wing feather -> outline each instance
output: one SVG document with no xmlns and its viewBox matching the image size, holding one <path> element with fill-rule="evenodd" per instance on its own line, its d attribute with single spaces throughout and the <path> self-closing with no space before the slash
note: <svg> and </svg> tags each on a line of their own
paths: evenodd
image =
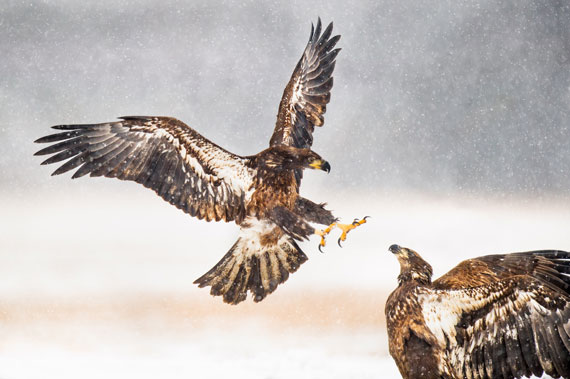
<svg viewBox="0 0 570 379">
<path fill-rule="evenodd" d="M 333 49 L 340 38 L 339 34 L 331 38 L 333 23 L 331 22 L 321 35 L 322 24 L 319 17 L 315 30 L 312 24 L 310 37 L 302 56 L 295 68 L 293 73 L 284 91 L 279 107 L 276 125 L 270 141 L 271 146 L 283 144 L 300 148 L 311 148 L 313 140 L 312 135 L 315 126 L 322 126 L 324 122 L 323 115 L 326 111 L 326 105 L 330 100 L 330 94 L 333 84 L 333 79 L 332 75 L 335 67 L 335 60 L 340 49 Z M 297 176 L 300 181 L 301 175 L 300 171 Z"/>
<path fill-rule="evenodd" d="M 453 289 L 478 286 L 488 284 L 517 275 L 530 275 L 540 278 L 551 285 L 564 291 L 570 290 L 570 276 L 566 274 L 570 269 L 568 262 L 568 252 L 556 250 L 523 252 L 500 255 L 489 255 L 463 261 L 447 273 L 434 281 L 434 287 L 444 289 Z"/>
<path fill-rule="evenodd" d="M 61 166 L 56 170 L 52 173 L 52 176 L 61 174 L 80 166 L 81 165 L 85 162 L 85 158 L 87 155 L 87 151 L 86 153 L 85 151 L 71 159 Z"/>
<path fill-rule="evenodd" d="M 326 106 L 330 100 L 330 92 L 333 86 L 333 73 L 339 49 L 333 49 L 340 38 L 340 34 L 332 37 L 333 22 L 331 22 L 321 34 L 321 21 L 319 17 L 316 28 L 312 25 L 308 43 L 283 93 L 279 107 L 274 131 L 269 142 L 270 146 L 279 145 L 284 145 L 302 148 L 310 148 L 313 144 L 313 132 L 316 126 L 321 126 L 325 123 L 323 115 L 326 111 Z M 295 178 L 299 184 L 303 176 L 303 170 L 295 170 Z"/>
<path fill-rule="evenodd" d="M 570 267 L 570 253 L 561 251 L 537 251 L 504 255 L 487 256 L 465 261 L 433 283 L 433 289 L 420 296 L 422 311 L 426 324 L 456 367 L 457 375 L 465 377 L 516 377 L 547 374 L 555 377 L 570 376 L 570 277 L 565 273 Z"/>
<path fill-rule="evenodd" d="M 507 315 L 508 321 L 505 325 L 505 335 L 504 340 L 507 356 L 507 361 L 509 369 L 516 377 L 520 377 L 526 375 L 525 370 L 526 366 L 522 357 L 522 353 L 517 334 L 517 321 L 514 315 L 512 313 Z"/>
<path fill-rule="evenodd" d="M 53 134 L 36 140 L 37 143 L 50 143 L 59 141 L 66 140 L 77 137 L 81 135 L 81 132 L 77 130 L 71 130 L 73 131 L 63 133 Z"/>
<path fill-rule="evenodd" d="M 41 164 L 51 164 L 67 161 L 53 172 L 53 176 L 76 169 L 71 178 L 77 178 L 85 175 L 113 177 L 123 180 L 134 181 L 154 191 L 165 200 L 187 213 L 208 220 L 241 220 L 244 216 L 244 198 L 252 182 L 253 172 L 247 165 L 247 159 L 230 153 L 211 142 L 183 123 L 173 118 L 163 117 L 129 116 L 114 122 L 98 124 L 72 125 L 59 125 L 52 128 L 63 131 L 39 139 L 35 142 L 52 144 L 37 152 L 36 155 L 52 155 Z"/>
</svg>

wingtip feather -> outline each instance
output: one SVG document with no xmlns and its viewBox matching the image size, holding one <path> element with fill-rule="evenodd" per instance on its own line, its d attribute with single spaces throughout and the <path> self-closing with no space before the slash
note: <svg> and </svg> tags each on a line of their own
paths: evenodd
<svg viewBox="0 0 570 379">
<path fill-rule="evenodd" d="M 51 148 L 53 146 L 49 146 L 47 147 L 42 149 L 34 153 L 34 156 L 40 156 L 47 155 L 52 153 Z"/>
<path fill-rule="evenodd" d="M 321 33 L 322 26 L 320 17 L 318 17 L 317 26 L 316 24 L 315 32 L 314 36 L 313 41 L 314 42 L 320 37 Z"/>
<path fill-rule="evenodd" d="M 328 40 L 332 33 L 332 21 L 325 29 L 319 39 L 318 44 L 320 45 L 324 45 L 327 40 L 328 42 Z"/>
<path fill-rule="evenodd" d="M 76 124 L 72 125 L 56 125 L 51 127 L 52 129 L 61 130 L 71 130 L 84 129 L 90 127 L 88 126 L 92 126 L 89 124 L 85 124 L 83 125 L 79 124 Z"/>
</svg>

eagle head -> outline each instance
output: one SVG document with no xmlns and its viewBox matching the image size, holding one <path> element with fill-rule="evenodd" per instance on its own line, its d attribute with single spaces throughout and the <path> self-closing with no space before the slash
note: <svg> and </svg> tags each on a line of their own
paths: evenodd
<svg viewBox="0 0 570 379">
<path fill-rule="evenodd" d="M 257 162 L 266 168 L 280 170 L 289 170 L 309 168 L 322 170 L 328 173 L 331 168 L 329 163 L 323 159 L 316 153 L 306 148 L 298 148 L 282 145 L 275 145 L 263 151 L 257 155 Z"/>
<path fill-rule="evenodd" d="M 431 265 L 421 258 L 421 257 L 418 253 L 411 249 L 394 244 L 388 248 L 396 257 L 399 261 L 401 270 L 398 279 L 400 285 L 409 281 L 415 281 L 424 284 L 430 284 L 433 271 Z"/>
</svg>

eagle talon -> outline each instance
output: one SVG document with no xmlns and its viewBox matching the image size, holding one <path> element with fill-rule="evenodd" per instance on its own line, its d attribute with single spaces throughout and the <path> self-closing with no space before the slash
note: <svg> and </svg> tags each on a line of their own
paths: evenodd
<svg viewBox="0 0 570 379">
<path fill-rule="evenodd" d="M 355 218 L 353 222 L 352 221 L 352 225 L 357 226 L 361 225 L 365 223 L 366 223 L 366 219 L 370 217 L 371 216 L 365 216 L 362 220 L 358 220 L 358 218 Z"/>
<path fill-rule="evenodd" d="M 321 253 L 323 253 L 322 249 L 325 245 L 325 236 L 329 234 L 334 227 L 338 228 L 343 232 L 337 241 L 339 247 L 343 247 L 341 243 L 345 241 L 347 237 L 347 233 L 351 230 L 365 223 L 366 223 L 366 219 L 370 216 L 365 216 L 363 219 L 359 220 L 356 217 L 351 224 L 341 224 L 336 221 L 329 225 L 326 229 L 322 230 L 315 230 L 315 234 L 319 235 L 321 237 L 321 241 L 318 248 Z"/>
<path fill-rule="evenodd" d="M 324 253 L 322 250 L 322 246 L 323 248 L 326 244 L 325 236 L 329 234 L 334 224 L 331 224 L 330 226 L 323 230 L 316 229 L 314 233 L 322 238 L 318 246 L 319 251 L 322 253 Z"/>
<path fill-rule="evenodd" d="M 319 252 L 324 254 L 324 251 L 322 251 L 322 247 L 324 247 L 326 243 L 325 239 L 325 235 L 329 233 L 323 233 L 323 235 L 321 235 L 321 240 L 318 246 L 318 248 Z"/>
<path fill-rule="evenodd" d="M 354 220 L 351 224 L 342 224 L 336 223 L 336 225 L 335 226 L 342 230 L 342 233 L 338 241 L 339 246 L 342 247 L 341 242 L 343 242 L 346 240 L 348 232 L 365 223 L 366 223 L 366 219 L 370 216 L 365 216 L 363 219 L 359 220 L 356 217 Z"/>
</svg>

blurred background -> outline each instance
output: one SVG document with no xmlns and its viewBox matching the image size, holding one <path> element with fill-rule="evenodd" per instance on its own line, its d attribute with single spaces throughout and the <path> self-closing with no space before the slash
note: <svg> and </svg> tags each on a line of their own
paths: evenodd
<svg viewBox="0 0 570 379">
<path fill-rule="evenodd" d="M 0 6 L 0 347 L 0 378 L 198 377 L 311 378 L 358 378 L 399 377 L 388 354 L 383 305 L 396 282 L 399 266 L 387 249 L 393 242 L 418 250 L 433 266 L 438 277 L 463 259 L 480 255 L 549 248 L 570 250 L 570 129 L 570 6 L 563 0 L 443 1 L 210 1 L 72 1 L 4 0 Z M 187 216 L 139 185 L 106 179 L 50 177 L 55 167 L 41 167 L 34 140 L 51 132 L 49 125 L 106 122 L 124 115 L 167 115 L 179 118 L 216 143 L 237 154 L 253 154 L 267 147 L 282 92 L 308 40 L 311 24 L 320 16 L 325 24 L 334 20 L 334 32 L 342 35 L 334 85 L 323 128 L 315 131 L 314 149 L 332 164 L 332 173 L 306 172 L 301 190 L 304 197 L 324 202 L 346 221 L 370 214 L 370 222 L 350 234 L 342 250 L 332 234 L 324 255 L 317 251 L 318 238 L 300 245 L 311 259 L 261 304 L 226 305 L 191 283 L 214 265 L 234 242 L 238 230 L 234 224 L 204 223 Z"/>
</svg>

